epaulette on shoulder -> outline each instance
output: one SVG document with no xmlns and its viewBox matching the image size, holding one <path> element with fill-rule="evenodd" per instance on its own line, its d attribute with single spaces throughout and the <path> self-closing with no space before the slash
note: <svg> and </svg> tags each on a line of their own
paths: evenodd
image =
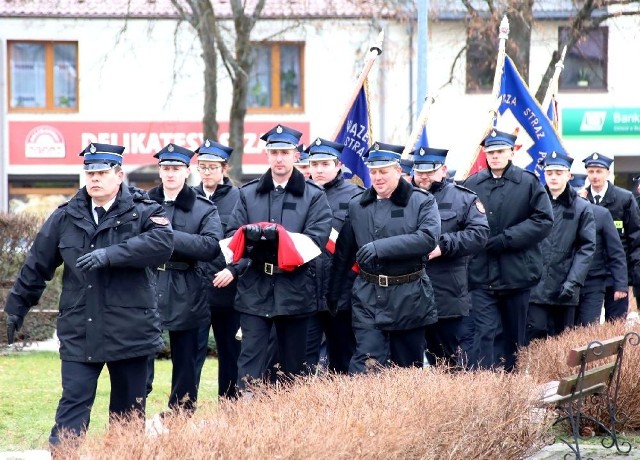
<svg viewBox="0 0 640 460">
<path fill-rule="evenodd" d="M 456 184 L 453 185 L 458 189 L 462 190 L 466 192 L 468 192 L 474 195 L 478 195 L 474 191 L 463 186 Z"/>
<path fill-rule="evenodd" d="M 248 186 L 258 182 L 259 180 L 259 178 L 255 178 L 257 179 L 254 179 L 241 186 L 240 188 L 244 188 Z"/>
<path fill-rule="evenodd" d="M 428 191 L 424 190 L 419 187 L 413 186 L 414 193 L 415 192 L 419 192 L 428 196 L 429 196 L 433 195 Z"/>
<path fill-rule="evenodd" d="M 139 196 L 141 197 L 134 197 L 134 201 L 139 202 L 141 202 L 147 204 L 158 204 L 157 202 L 153 200 L 148 198 L 149 197 L 145 197 Z"/>
<path fill-rule="evenodd" d="M 208 199 L 208 198 L 196 193 L 196 200 L 201 200 L 207 202 L 209 204 L 213 203 Z"/>
<path fill-rule="evenodd" d="M 66 207 L 69 203 L 69 201 L 67 201 L 63 203 L 58 206 L 58 209 Z"/>
<path fill-rule="evenodd" d="M 306 180 L 305 183 L 311 186 L 312 186 L 317 189 L 321 191 L 324 191 L 324 188 L 320 186 L 314 182 L 310 180 Z"/>
<path fill-rule="evenodd" d="M 364 189 L 360 190 L 353 195 L 351 196 L 350 200 L 352 200 L 357 198 L 361 196 L 366 190 L 367 189 Z"/>
<path fill-rule="evenodd" d="M 523 168 L 522 170 L 527 173 L 531 175 L 537 179 L 535 180 L 539 180 L 539 177 L 533 172 Z"/>
</svg>

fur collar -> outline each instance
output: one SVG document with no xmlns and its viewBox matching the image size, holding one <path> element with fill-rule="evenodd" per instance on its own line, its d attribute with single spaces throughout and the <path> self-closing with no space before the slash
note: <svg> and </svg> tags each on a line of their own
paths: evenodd
<svg viewBox="0 0 640 460">
<path fill-rule="evenodd" d="M 305 179 L 303 174 L 301 173 L 294 167 L 292 174 L 285 188 L 285 191 L 290 193 L 295 196 L 303 196 L 305 189 Z M 261 176 L 258 182 L 256 189 L 257 193 L 264 194 L 274 190 L 274 184 L 270 168 L 266 173 Z"/>
<path fill-rule="evenodd" d="M 413 185 L 401 178 L 400 179 L 398 185 L 391 195 L 389 200 L 401 207 L 406 207 L 414 190 Z M 377 194 L 372 185 L 371 187 L 364 191 L 360 200 L 360 205 L 364 207 L 376 201 L 377 199 Z"/>
<path fill-rule="evenodd" d="M 174 205 L 178 208 L 188 213 L 194 206 L 197 196 L 195 191 L 185 183 L 175 200 Z M 163 187 L 164 186 L 160 185 L 148 191 L 150 199 L 162 204 L 165 201 Z"/>
<path fill-rule="evenodd" d="M 577 196 L 577 193 L 568 183 L 565 190 L 560 194 L 556 200 L 557 202 L 566 208 L 570 208 L 573 204 Z M 553 199 L 547 185 L 545 188 L 549 196 L 550 200 L 554 200 Z"/>
</svg>

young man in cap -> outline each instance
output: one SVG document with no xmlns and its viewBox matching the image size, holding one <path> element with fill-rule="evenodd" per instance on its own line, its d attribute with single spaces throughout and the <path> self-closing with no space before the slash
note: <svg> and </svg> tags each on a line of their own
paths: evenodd
<svg viewBox="0 0 640 460">
<path fill-rule="evenodd" d="M 211 322 L 201 329 L 197 362 L 198 368 L 198 381 L 207 354 L 208 346 L 209 330 L 212 329 L 216 345 L 218 360 L 218 393 L 219 397 L 234 398 L 238 395 L 236 386 L 238 377 L 237 362 L 240 351 L 240 342 L 235 337 L 240 326 L 238 313 L 234 309 L 237 279 L 246 267 L 242 267 L 238 264 L 226 265 L 224 255 L 220 254 L 212 261 L 205 264 L 208 282 L 206 294 L 211 316 Z M 231 148 L 214 141 L 208 139 L 196 150 L 198 169 L 202 182 L 195 189 L 196 193 L 207 198 L 216 205 L 222 226 L 223 231 L 226 231 L 227 224 L 239 197 L 239 189 L 233 185 L 228 176 L 229 165 L 228 161 L 233 151 Z"/>
<path fill-rule="evenodd" d="M 240 356 L 238 361 L 239 385 L 242 390 L 253 379 L 262 379 L 266 371 L 266 350 L 271 329 L 275 324 L 281 373 L 285 377 L 302 374 L 305 368 L 308 317 L 318 309 L 315 279 L 315 264 L 307 262 L 293 268 L 285 266 L 278 254 L 293 237 L 310 242 L 318 253 L 327 243 L 331 228 L 331 210 L 322 188 L 309 181 L 293 166 L 301 133 L 284 125 L 278 125 L 260 138 L 266 141 L 267 159 L 271 168 L 258 179 L 250 182 L 240 189 L 240 197 L 227 226 L 227 236 L 242 231 L 246 245 L 245 256 L 251 259 L 250 267 L 238 281 L 235 309 L 240 312 L 242 339 Z"/>
<path fill-rule="evenodd" d="M 309 160 L 309 148 L 305 149 L 304 144 L 300 144 L 295 148 L 297 148 L 298 154 L 296 159 L 294 163 L 295 168 L 300 172 L 301 172 L 306 180 L 311 179 L 311 174 Z"/>
<path fill-rule="evenodd" d="M 583 326 L 600 322 L 605 293 L 606 285 L 610 284 L 616 292 L 626 295 L 628 290 L 628 278 L 626 260 L 626 256 L 612 217 L 608 210 L 601 206 L 590 203 L 590 208 L 593 213 L 596 227 L 596 248 L 591 265 L 583 286 L 580 290 L 579 302 L 576 314 L 576 325 Z M 585 187 L 586 174 L 573 174 L 569 183 L 579 195 Z"/>
<path fill-rule="evenodd" d="M 7 299 L 4 310 L 7 315 L 7 335 L 10 344 L 30 308 L 38 303 L 47 282 L 52 278 L 57 267 L 63 263 L 63 283 L 57 322 L 57 333 L 60 344 L 62 391 L 49 441 L 52 446 L 59 444 L 62 430 L 80 436 L 88 427 L 99 376 L 105 364 L 109 371 L 111 386 L 109 417 L 132 415 L 144 417 L 148 357 L 162 348 L 162 344 L 153 273 L 151 269 L 168 260 L 173 248 L 173 237 L 170 223 L 162 207 L 147 199 L 146 194 L 136 189 L 130 189 L 123 184 L 122 158 L 124 147 L 106 144 L 91 143 L 83 152 L 86 184 L 73 198 L 53 212 L 37 235 L 26 261 Z"/>
<path fill-rule="evenodd" d="M 469 280 L 476 331 L 476 346 L 478 365 L 487 368 L 499 365 L 500 356 L 504 356 L 504 368 L 510 373 L 515 367 L 517 347 L 525 345 L 528 307 L 531 289 L 537 285 L 542 274 L 542 257 L 539 244 L 551 231 L 553 224 L 553 213 L 548 195 L 535 175 L 512 164 L 516 136 L 494 129 L 482 142 L 489 167 L 469 177 L 463 184 L 477 194 L 485 209 L 490 229 L 490 236 L 484 249 L 471 260 L 469 268 Z M 501 327 L 503 340 L 495 342 Z"/>
<path fill-rule="evenodd" d="M 319 363 L 322 335 L 326 337 L 328 368 L 332 372 L 347 373 L 351 357 L 355 348 L 355 338 L 353 334 L 351 319 L 351 289 L 356 275 L 353 270 L 348 273 L 344 289 L 334 310 L 330 310 L 326 302 L 326 296 L 336 239 L 345 220 L 349 201 L 353 196 L 361 192 L 362 188 L 345 180 L 341 170 L 342 164 L 340 160 L 344 145 L 323 139 L 318 137 L 309 147 L 309 161 L 311 174 L 315 183 L 323 187 L 333 215 L 330 239 L 317 260 L 316 280 L 318 287 L 318 312 L 310 317 L 307 347 L 307 365 L 313 368 Z"/>
<path fill-rule="evenodd" d="M 527 328 L 527 344 L 532 340 L 558 335 L 566 329 L 574 325 L 576 307 L 579 301 L 579 294 L 592 262 L 596 243 L 596 234 L 594 218 L 588 201 L 578 196 L 574 189 L 568 185 L 571 175 L 570 169 L 573 159 L 561 153 L 552 152 L 545 157 L 543 164 L 546 183 L 545 188 L 551 201 L 554 215 L 554 223 L 552 231 L 540 244 L 543 262 L 542 276 L 538 284 L 531 292 Z"/>
<path fill-rule="evenodd" d="M 610 166 L 613 160 L 599 153 L 593 153 L 583 160 L 586 170 L 590 185 L 586 190 L 586 196 L 591 202 L 608 209 L 612 216 L 627 258 L 628 282 L 632 284 L 636 293 L 640 287 L 640 212 L 631 192 L 614 185 L 608 180 L 610 173 Z M 607 283 L 605 294 L 605 320 L 613 320 L 626 317 L 628 306 L 628 296 L 626 292 L 616 291 L 613 286 Z"/>
<path fill-rule="evenodd" d="M 186 182 L 190 172 L 189 165 L 194 152 L 174 144 L 169 144 L 153 156 L 159 160 L 159 173 L 162 184 L 149 190 L 149 197 L 164 207 L 174 231 L 174 250 L 169 261 L 158 266 L 158 303 L 163 329 L 169 331 L 172 367 L 171 390 L 168 403 L 169 410 L 182 410 L 189 413 L 195 410 L 198 384 L 197 375 L 198 339 L 200 328 L 210 323 L 210 312 L 201 290 L 209 284 L 204 276 L 202 263 L 214 259 L 220 252 L 218 241 L 224 236 L 216 207 L 210 201 L 196 193 Z M 153 365 L 155 360 L 151 356 L 150 363 L 149 389 L 153 378 Z"/>
<path fill-rule="evenodd" d="M 427 355 L 430 364 L 434 365 L 437 359 L 443 360 L 450 367 L 462 365 L 467 361 L 467 357 L 460 355 L 460 337 L 463 318 L 469 315 L 471 301 L 468 289 L 468 267 L 469 259 L 483 248 L 489 236 L 489 227 L 484 209 L 475 193 L 448 180 L 448 171 L 445 162 L 448 150 L 421 147 L 413 152 L 413 180 L 415 185 L 433 194 L 437 202 L 441 224 L 441 233 L 436 247 L 428 255 L 426 271 L 433 285 L 439 322 L 426 327 Z"/>
<path fill-rule="evenodd" d="M 432 287 L 424 268 L 423 257 L 435 249 L 440 235 L 440 219 L 434 197 L 401 178 L 400 158 L 403 146 L 375 142 L 366 154 L 366 164 L 370 172 L 372 186 L 349 201 L 348 214 L 337 241 L 327 300 L 330 309 L 335 309 L 355 261 L 360 267 L 352 292 L 352 317 L 356 343 L 356 349 L 349 366 L 349 373 L 363 373 L 377 366 L 393 364 L 403 367 L 422 367 L 425 348 L 425 326 L 437 322 L 437 316 Z"/>
</svg>

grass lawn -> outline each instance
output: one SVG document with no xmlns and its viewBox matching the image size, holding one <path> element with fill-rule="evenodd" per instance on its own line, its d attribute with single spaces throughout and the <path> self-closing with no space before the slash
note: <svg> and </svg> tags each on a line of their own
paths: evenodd
<svg viewBox="0 0 640 460">
<path fill-rule="evenodd" d="M 0 451 L 5 451 L 47 448 L 49 434 L 54 421 L 55 413 L 61 393 L 59 355 L 54 352 L 19 352 L 0 356 Z M 147 417 L 149 418 L 166 408 L 170 390 L 171 372 L 171 364 L 169 360 L 156 360 L 154 388 L 147 401 Z M 107 424 L 110 381 L 106 365 L 100 378 L 90 426 L 88 433 L 104 433 Z M 217 360 L 209 357 L 204 365 L 199 393 L 199 401 L 200 405 L 216 403 L 217 398 Z"/>
</svg>

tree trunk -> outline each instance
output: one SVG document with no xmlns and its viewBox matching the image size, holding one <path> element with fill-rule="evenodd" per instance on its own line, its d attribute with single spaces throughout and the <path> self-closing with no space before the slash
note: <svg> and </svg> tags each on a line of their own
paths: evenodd
<svg viewBox="0 0 640 460">
<path fill-rule="evenodd" d="M 508 56 L 510 56 L 524 81 L 528 83 L 529 73 L 529 67 L 531 36 L 531 32 L 533 21 L 532 9 L 533 1 L 529 0 L 518 0 L 511 3 L 510 4 L 506 14 L 509 21 L 509 26 L 510 30 L 506 48 Z"/>
<path fill-rule="evenodd" d="M 210 139 L 218 141 L 218 132 L 219 126 L 217 120 L 217 53 L 214 38 L 212 34 L 208 34 L 203 30 L 199 30 L 199 36 L 202 47 L 204 66 L 205 64 L 204 75 L 204 91 L 203 124 L 203 135 L 205 139 Z"/>
</svg>

